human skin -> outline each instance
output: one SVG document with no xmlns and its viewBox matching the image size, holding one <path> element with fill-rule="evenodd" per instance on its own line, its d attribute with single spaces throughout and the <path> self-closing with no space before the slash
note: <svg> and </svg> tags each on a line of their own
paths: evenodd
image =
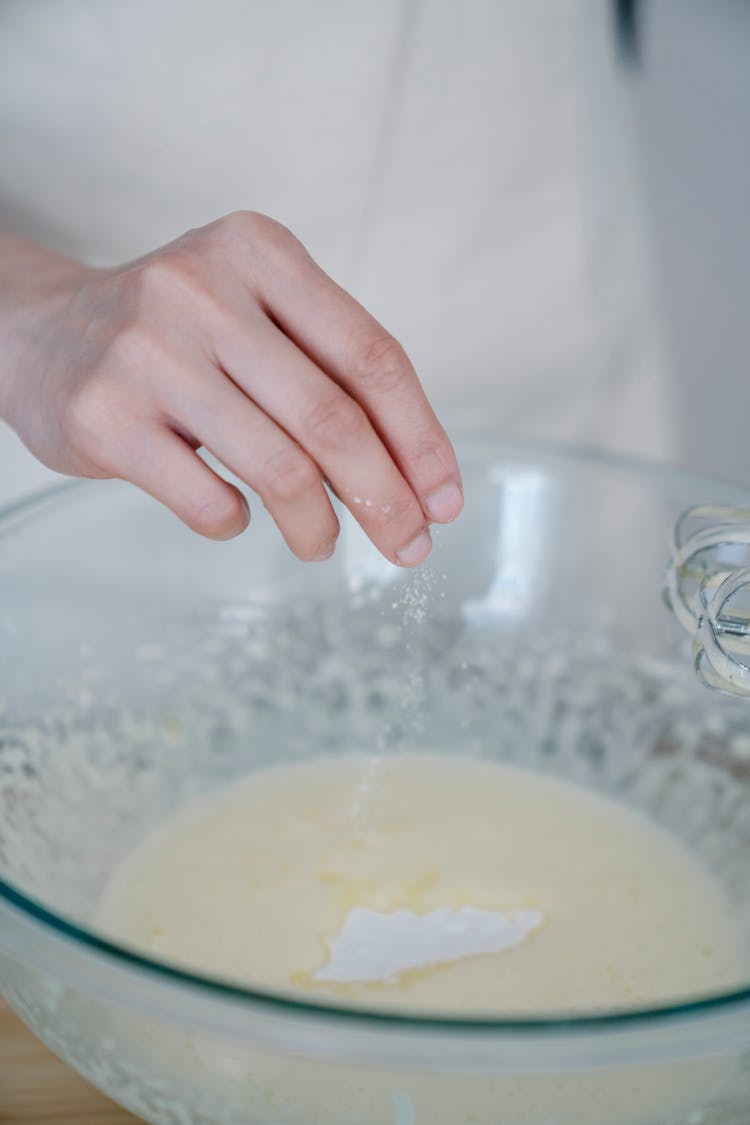
<svg viewBox="0 0 750 1125">
<path fill-rule="evenodd" d="M 359 304 L 324 273 L 288 229 L 260 214 L 239 211 L 193 231 L 140 259 L 117 268 L 93 268 L 8 234 L 0 233 L 0 413 L 43 464 L 68 475 L 126 479 L 161 501 L 193 530 L 214 539 L 228 539 L 245 530 L 250 517 L 245 497 L 204 462 L 197 452 L 202 446 L 262 498 L 292 551 L 303 560 L 321 560 L 333 553 L 339 526 L 325 485 L 337 494 L 385 557 L 402 566 L 419 565 L 431 551 L 429 524 L 451 522 L 464 503 L 456 456 L 402 347 Z"/>
</svg>

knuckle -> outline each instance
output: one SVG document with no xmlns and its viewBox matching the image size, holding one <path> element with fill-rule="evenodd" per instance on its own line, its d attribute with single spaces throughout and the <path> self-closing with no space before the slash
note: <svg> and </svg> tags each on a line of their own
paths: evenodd
<svg viewBox="0 0 750 1125">
<path fill-rule="evenodd" d="M 167 254 L 159 254 L 151 259 L 139 269 L 136 279 L 140 297 L 147 301 L 157 300 L 170 295 L 180 282 L 180 271 L 175 258 Z"/>
<path fill-rule="evenodd" d="M 369 332 L 364 338 L 360 339 L 354 350 L 353 370 L 354 378 L 362 389 L 377 393 L 388 393 L 401 386 L 410 373 L 411 368 L 404 350 L 398 341 L 384 330 Z"/>
<path fill-rule="evenodd" d="M 208 250 L 211 260 L 225 264 L 227 260 L 234 261 L 251 292 L 256 294 L 263 288 L 263 277 L 269 273 L 279 274 L 287 271 L 301 249 L 301 245 L 291 232 L 284 226 L 266 215 L 250 211 L 237 211 L 223 217 L 206 229 L 209 236 Z"/>
<path fill-rule="evenodd" d="M 261 213 L 246 209 L 238 209 L 218 219 L 214 225 L 215 229 L 230 231 L 246 232 L 258 228 L 267 221 L 267 217 Z"/>
<path fill-rule="evenodd" d="M 422 440 L 417 439 L 414 457 L 414 466 L 421 476 L 434 479 L 436 483 L 440 483 L 446 474 L 450 472 L 453 467 L 450 443 L 442 428 L 437 431 L 422 436 Z"/>
<path fill-rule="evenodd" d="M 170 252 L 157 255 L 142 267 L 138 274 L 138 284 L 139 294 L 142 304 L 149 306 L 163 304 L 178 297 L 198 298 L 208 294 L 209 290 L 196 256 L 185 251 L 172 250 Z"/>
<path fill-rule="evenodd" d="M 268 216 L 259 212 L 240 210 L 229 214 L 218 221 L 216 227 L 222 234 L 226 233 L 234 237 L 238 235 L 259 242 L 269 244 L 287 245 L 295 239 L 291 232 L 282 224 Z"/>
<path fill-rule="evenodd" d="M 308 420 L 308 429 L 310 438 L 315 445 L 325 449 L 334 449 L 355 444 L 366 439 L 370 428 L 365 411 L 352 399 L 342 392 L 322 399 L 312 410 Z"/>
<path fill-rule="evenodd" d="M 383 523 L 385 527 L 402 523 L 408 519 L 412 522 L 419 523 L 421 516 L 421 511 L 413 495 L 407 493 L 396 496 L 383 506 Z"/>
<path fill-rule="evenodd" d="M 79 456 L 101 459 L 101 453 L 107 448 L 106 435 L 109 431 L 112 412 L 111 393 L 103 379 L 95 377 L 82 380 L 69 396 L 65 410 L 61 417 L 60 423 L 64 438 L 69 449 Z"/>
<path fill-rule="evenodd" d="M 99 378 L 93 378 L 82 381 L 71 394 L 68 401 L 67 420 L 75 432 L 82 433 L 97 427 L 102 418 L 105 407 L 105 396 Z"/>
<path fill-rule="evenodd" d="M 140 319 L 134 318 L 122 324 L 103 347 L 100 362 L 126 370 L 143 365 L 155 344 L 155 340 L 150 329 Z M 100 380 L 94 379 L 93 384 L 98 386 Z"/>
<path fill-rule="evenodd" d="M 253 225 L 253 212 L 238 210 L 225 215 L 204 227 L 198 233 L 201 237 L 213 242 L 223 249 L 227 244 L 234 244 L 238 239 L 246 236 Z"/>
<path fill-rule="evenodd" d="M 307 456 L 299 449 L 294 446 L 280 450 L 267 460 L 264 469 L 264 489 L 269 499 L 287 503 L 298 500 L 319 484 L 321 479 L 319 472 Z"/>
</svg>

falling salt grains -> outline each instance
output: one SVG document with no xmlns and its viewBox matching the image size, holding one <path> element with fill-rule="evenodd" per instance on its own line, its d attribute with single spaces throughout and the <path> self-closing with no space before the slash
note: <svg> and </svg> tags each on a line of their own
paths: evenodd
<svg viewBox="0 0 750 1125">
<path fill-rule="evenodd" d="M 407 730 L 411 736 L 405 749 L 413 749 L 413 738 L 423 735 L 425 728 L 422 716 L 426 702 L 426 687 L 419 641 L 434 602 L 438 578 L 435 572 L 426 567 L 411 572 L 399 590 L 397 599 L 391 602 L 391 610 L 400 614 L 400 620 L 395 627 L 402 639 L 402 651 L 407 655 L 406 670 L 393 701 L 397 706 L 389 713 L 394 716 L 401 710 L 401 720 L 394 723 L 390 720 L 385 721 L 374 740 L 373 749 L 358 779 L 347 813 L 354 826 L 357 840 L 367 840 L 376 820 L 378 782 L 388 748 L 394 748 L 395 734 L 402 744 Z"/>
<path fill-rule="evenodd" d="M 368 758 L 359 776 L 350 802 L 346 811 L 348 817 L 354 826 L 354 838 L 361 842 L 367 842 L 372 828 L 372 809 L 374 790 L 383 767 L 384 762 L 381 743 L 385 742 L 386 729 L 378 740 L 378 752 Z"/>
<path fill-rule="evenodd" d="M 411 572 L 401 591 L 400 597 L 391 607 L 401 610 L 401 629 L 403 633 L 404 649 L 408 657 L 408 673 L 403 683 L 401 695 L 401 710 L 413 734 L 421 736 L 424 732 L 423 712 L 426 700 L 424 669 L 424 657 L 420 655 L 420 635 L 434 605 L 438 576 L 427 566 Z"/>
<path fill-rule="evenodd" d="M 431 605 L 434 600 L 434 594 L 437 578 L 435 572 L 426 567 L 411 572 L 409 579 L 403 588 L 399 599 L 392 604 L 393 609 L 402 608 L 402 626 L 419 626 L 426 620 L 429 615 Z"/>
</svg>

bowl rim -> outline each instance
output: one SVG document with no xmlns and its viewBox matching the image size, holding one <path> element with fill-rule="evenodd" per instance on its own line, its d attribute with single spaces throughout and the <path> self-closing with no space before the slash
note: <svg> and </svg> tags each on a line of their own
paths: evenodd
<svg viewBox="0 0 750 1125">
<path fill-rule="evenodd" d="M 582 1010 L 576 1014 L 542 1013 L 531 1016 L 458 1015 L 436 1011 L 403 1011 L 341 1004 L 325 1000 L 307 1000 L 281 990 L 246 986 L 219 975 L 202 974 L 117 943 L 51 910 L 0 878 L 0 912 L 4 904 L 19 912 L 23 918 L 80 952 L 93 954 L 125 972 L 133 971 L 172 986 L 183 986 L 210 999 L 227 1001 L 272 1015 L 323 1019 L 343 1022 L 353 1028 L 391 1028 L 406 1031 L 457 1032 L 551 1038 L 577 1033 L 598 1036 L 602 1033 L 636 1031 L 646 1026 L 655 1031 L 661 1027 L 750 1008 L 750 985 L 737 989 L 703 995 L 667 1004 L 618 1009 Z"/>
<path fill-rule="evenodd" d="M 214 1000 L 227 1000 L 272 1014 L 340 1022 L 354 1028 L 390 1028 L 404 1032 L 468 1032 L 486 1035 L 555 1037 L 576 1032 L 584 1035 L 670 1026 L 750 1008 L 750 981 L 742 987 L 661 1004 L 619 1009 L 580 1010 L 574 1014 L 542 1013 L 531 1016 L 456 1015 L 437 1011 L 403 1011 L 339 1004 L 325 1000 L 308 1000 L 282 990 L 249 987 L 218 975 L 199 973 L 119 944 L 52 910 L 0 877 L 0 909 L 4 904 L 34 926 L 81 952 L 92 954 L 125 971 L 143 974 L 173 986 L 182 986 Z M 684 484 L 725 489 L 750 504 L 750 490 L 739 484 L 673 464 L 580 445 L 520 439 L 481 431 L 465 430 L 454 435 L 461 447 L 478 451 L 490 445 L 501 456 L 565 461 L 664 479 L 674 478 Z M 82 491 L 113 482 L 84 479 L 63 479 L 0 507 L 0 539 L 18 526 Z"/>
</svg>

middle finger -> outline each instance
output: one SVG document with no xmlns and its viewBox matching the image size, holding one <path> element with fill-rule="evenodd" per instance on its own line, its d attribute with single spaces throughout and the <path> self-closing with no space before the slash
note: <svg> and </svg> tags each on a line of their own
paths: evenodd
<svg viewBox="0 0 750 1125">
<path fill-rule="evenodd" d="M 236 384 L 307 451 L 376 546 L 393 562 L 406 566 L 418 565 L 430 553 L 431 541 L 421 504 L 375 430 L 363 408 L 317 366 L 269 320 L 257 314 L 248 325 L 246 319 L 224 327 L 216 346 L 216 359 Z"/>
</svg>

